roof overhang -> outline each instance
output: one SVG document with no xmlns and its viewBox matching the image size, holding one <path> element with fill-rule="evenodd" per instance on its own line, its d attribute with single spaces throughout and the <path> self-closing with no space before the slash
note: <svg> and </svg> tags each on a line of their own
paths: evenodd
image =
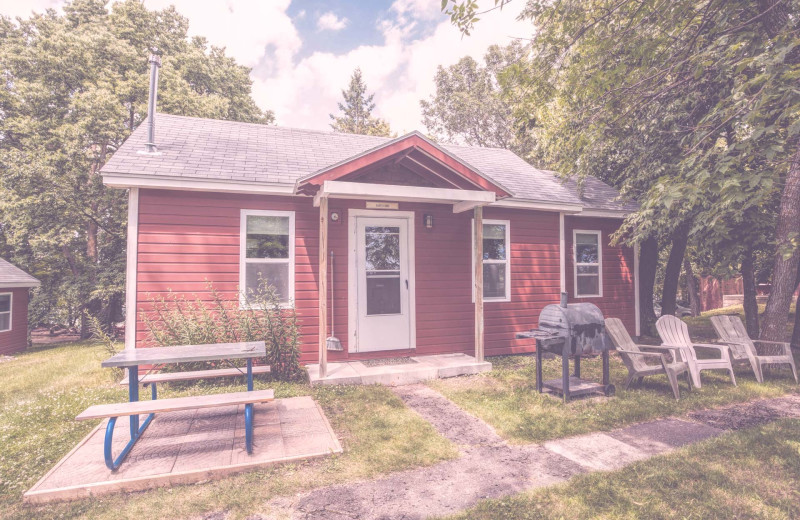
<svg viewBox="0 0 800 520">
<path fill-rule="evenodd" d="M 456 189 L 490 192 L 498 199 L 513 196 L 510 191 L 497 182 L 485 176 L 478 170 L 426 138 L 416 131 L 393 140 L 317 171 L 298 180 L 295 191 L 299 194 L 315 194 L 326 181 L 342 181 L 367 169 L 392 162 L 404 164 L 408 168 L 435 178 L 444 185 Z"/>
<path fill-rule="evenodd" d="M 633 212 L 625 210 L 592 209 L 585 209 L 575 216 L 585 217 L 608 218 L 618 218 L 623 219 Z"/>
<path fill-rule="evenodd" d="M 4 289 L 23 288 L 31 288 L 40 286 L 40 282 L 38 281 L 18 282 L 5 282 L 0 281 L 0 292 L 3 292 Z"/>
<path fill-rule="evenodd" d="M 577 214 L 583 210 L 583 206 L 579 204 L 573 204 L 557 202 L 551 202 L 509 198 L 497 201 L 491 205 L 495 207 L 536 210 Z"/>
<path fill-rule="evenodd" d="M 198 191 L 227 192 L 232 193 L 288 195 L 295 195 L 295 186 L 291 184 L 273 184 L 261 182 L 245 182 L 233 180 L 220 180 L 163 176 L 110 173 L 103 175 L 103 183 L 107 186 L 118 188 L 144 188 Z"/>
<path fill-rule="evenodd" d="M 484 206 L 495 202 L 496 196 L 494 192 L 488 191 L 441 188 L 422 187 L 335 181 L 328 180 L 323 182 L 314 198 L 314 206 L 319 206 L 320 198 L 351 199 L 368 199 L 380 201 L 396 201 L 453 204 L 453 213 L 458 213 L 472 209 L 478 206 Z"/>
</svg>

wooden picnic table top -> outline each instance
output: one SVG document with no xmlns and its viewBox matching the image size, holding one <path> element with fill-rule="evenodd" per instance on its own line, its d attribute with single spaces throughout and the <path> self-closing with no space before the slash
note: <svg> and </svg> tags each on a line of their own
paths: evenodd
<svg viewBox="0 0 800 520">
<path fill-rule="evenodd" d="M 102 362 L 102 367 L 127 367 L 145 364 L 184 363 L 182 362 L 208 361 L 230 359 L 242 359 L 264 357 L 266 354 L 265 341 L 230 343 L 198 345 L 190 345 L 167 347 L 139 348 L 125 350 Z"/>
</svg>

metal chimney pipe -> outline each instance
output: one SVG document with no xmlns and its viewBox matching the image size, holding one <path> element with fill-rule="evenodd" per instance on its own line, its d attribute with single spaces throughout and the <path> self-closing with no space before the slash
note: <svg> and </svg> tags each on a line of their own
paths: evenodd
<svg viewBox="0 0 800 520">
<path fill-rule="evenodd" d="M 568 293 L 566 292 L 561 292 L 560 299 L 560 306 L 563 308 L 567 308 L 568 300 Z"/>
<path fill-rule="evenodd" d="M 161 58 L 156 54 L 151 54 L 149 58 L 149 62 L 151 66 L 150 77 L 149 97 L 148 104 L 148 133 L 146 147 L 146 153 L 157 153 L 157 147 L 155 141 L 155 122 L 158 80 L 158 71 L 161 64 Z"/>
</svg>

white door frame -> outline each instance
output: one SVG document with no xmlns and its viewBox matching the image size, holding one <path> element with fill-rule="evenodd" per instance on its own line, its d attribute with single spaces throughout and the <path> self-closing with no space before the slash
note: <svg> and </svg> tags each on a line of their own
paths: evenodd
<svg viewBox="0 0 800 520">
<path fill-rule="evenodd" d="M 410 341 L 410 349 L 416 349 L 415 274 L 415 244 L 414 211 L 377 210 L 357 209 L 348 209 L 348 216 L 348 352 L 359 352 L 357 338 L 358 308 L 358 300 L 356 256 L 357 243 L 356 236 L 356 218 L 363 217 L 394 218 L 407 220 L 408 249 L 409 301 Z"/>
</svg>

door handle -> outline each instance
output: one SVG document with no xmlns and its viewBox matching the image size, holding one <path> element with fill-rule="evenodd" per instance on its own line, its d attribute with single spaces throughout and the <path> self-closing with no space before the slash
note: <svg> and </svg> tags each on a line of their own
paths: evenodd
<svg viewBox="0 0 800 520">
<path fill-rule="evenodd" d="M 407 279 L 405 281 L 406 288 L 408 291 L 409 287 L 409 283 Z"/>
</svg>

